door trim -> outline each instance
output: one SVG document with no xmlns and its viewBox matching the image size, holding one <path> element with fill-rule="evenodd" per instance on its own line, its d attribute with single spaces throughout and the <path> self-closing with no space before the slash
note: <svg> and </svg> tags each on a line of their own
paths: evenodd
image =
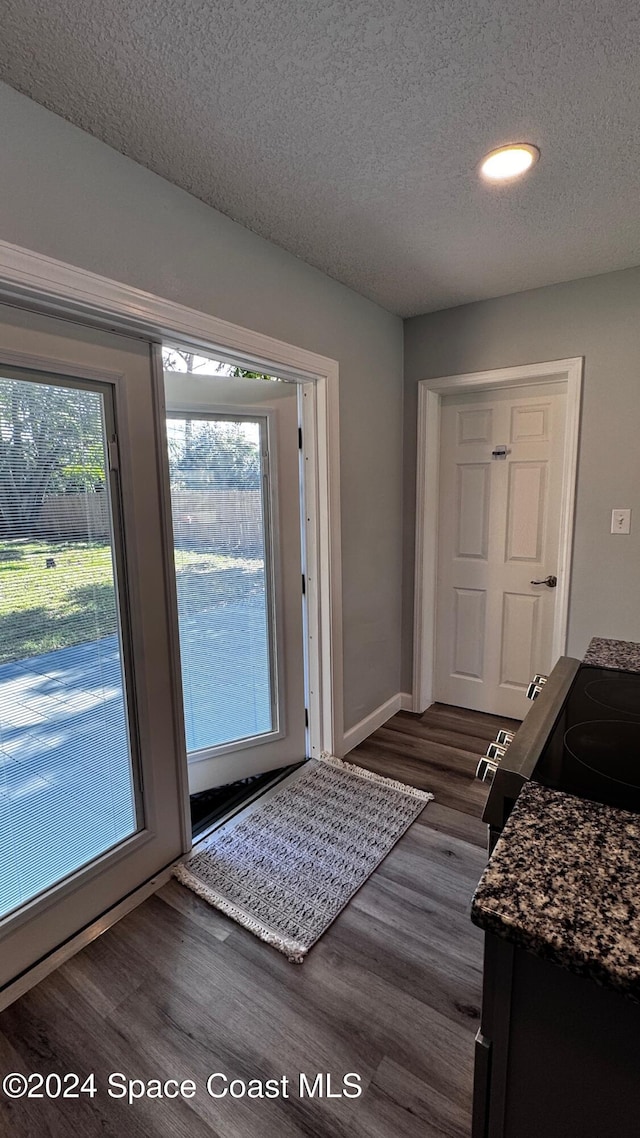
<svg viewBox="0 0 640 1138">
<path fill-rule="evenodd" d="M 435 650 L 435 609 L 436 605 L 441 402 L 443 396 L 463 392 L 521 387 L 542 383 L 567 383 L 567 392 L 558 567 L 558 582 L 552 648 L 554 657 L 562 655 L 566 646 L 573 539 L 573 532 L 583 365 L 583 356 L 565 359 L 422 380 L 418 382 L 418 415 L 413 647 L 412 710 L 421 714 L 433 701 Z"/>
<path fill-rule="evenodd" d="M 305 502 L 316 541 L 307 543 L 307 561 L 318 587 L 310 602 L 310 672 L 318 678 L 309 710 L 311 754 L 336 753 L 343 741 L 343 679 L 339 451 L 339 370 L 337 361 L 236 324 L 18 246 L 0 240 L 0 300 L 35 307 L 41 312 L 83 321 L 104 328 L 142 335 L 155 343 L 163 340 L 182 341 L 238 363 L 258 366 L 299 382 L 306 397 L 304 418 L 306 470 Z M 187 767 L 182 772 L 185 792 L 188 796 Z"/>
</svg>

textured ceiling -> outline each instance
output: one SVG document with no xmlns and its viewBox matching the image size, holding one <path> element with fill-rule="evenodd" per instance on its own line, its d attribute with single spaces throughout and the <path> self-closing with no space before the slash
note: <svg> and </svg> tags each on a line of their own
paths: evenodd
<svg viewBox="0 0 640 1138">
<path fill-rule="evenodd" d="M 407 315 L 640 263 L 640 6 L 631 0 L 211 0 L 3 0 L 0 78 L 187 191 L 389 309 Z M 532 141 L 543 150 L 540 165 L 521 182 L 499 188 L 479 182 L 475 166 L 486 150 L 515 139 Z"/>
</svg>

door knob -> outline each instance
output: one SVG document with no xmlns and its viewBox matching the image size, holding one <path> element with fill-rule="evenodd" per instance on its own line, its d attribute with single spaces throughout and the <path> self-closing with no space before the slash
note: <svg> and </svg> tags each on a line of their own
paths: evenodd
<svg viewBox="0 0 640 1138">
<path fill-rule="evenodd" d="M 553 575 L 549 575 L 545 578 L 540 580 L 531 580 L 531 585 L 546 585 L 550 588 L 555 588 L 557 585 L 557 577 Z"/>
</svg>

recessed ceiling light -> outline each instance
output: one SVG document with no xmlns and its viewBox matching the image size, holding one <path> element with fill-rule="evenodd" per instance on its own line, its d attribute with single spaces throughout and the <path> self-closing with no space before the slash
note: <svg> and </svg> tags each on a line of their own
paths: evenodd
<svg viewBox="0 0 640 1138">
<path fill-rule="evenodd" d="M 523 174 L 537 162 L 540 156 L 540 151 L 533 145 L 526 143 L 518 143 L 501 147 L 490 152 L 484 159 L 480 167 L 480 171 L 483 177 L 491 181 L 509 180 Z"/>
</svg>

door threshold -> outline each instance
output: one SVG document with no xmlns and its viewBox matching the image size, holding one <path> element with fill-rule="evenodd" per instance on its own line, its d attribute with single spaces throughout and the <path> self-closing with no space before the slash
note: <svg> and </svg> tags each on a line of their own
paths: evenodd
<svg viewBox="0 0 640 1138">
<path fill-rule="evenodd" d="M 0 1013 L 19 999 L 67 961 L 81 951 L 154 894 L 171 879 L 174 867 L 180 864 L 181 858 L 177 858 L 127 895 L 105 912 L 26 969 L 0 989 Z"/>
<path fill-rule="evenodd" d="M 271 789 L 306 762 L 306 758 L 299 762 L 219 788 L 219 796 L 209 792 L 191 797 L 192 830 L 193 842 L 197 844 L 251 803 Z M 211 809 L 205 813 L 195 808 L 195 799 L 205 800 L 208 796 L 212 798 Z M 204 808 L 206 802 L 200 802 Z"/>
</svg>

